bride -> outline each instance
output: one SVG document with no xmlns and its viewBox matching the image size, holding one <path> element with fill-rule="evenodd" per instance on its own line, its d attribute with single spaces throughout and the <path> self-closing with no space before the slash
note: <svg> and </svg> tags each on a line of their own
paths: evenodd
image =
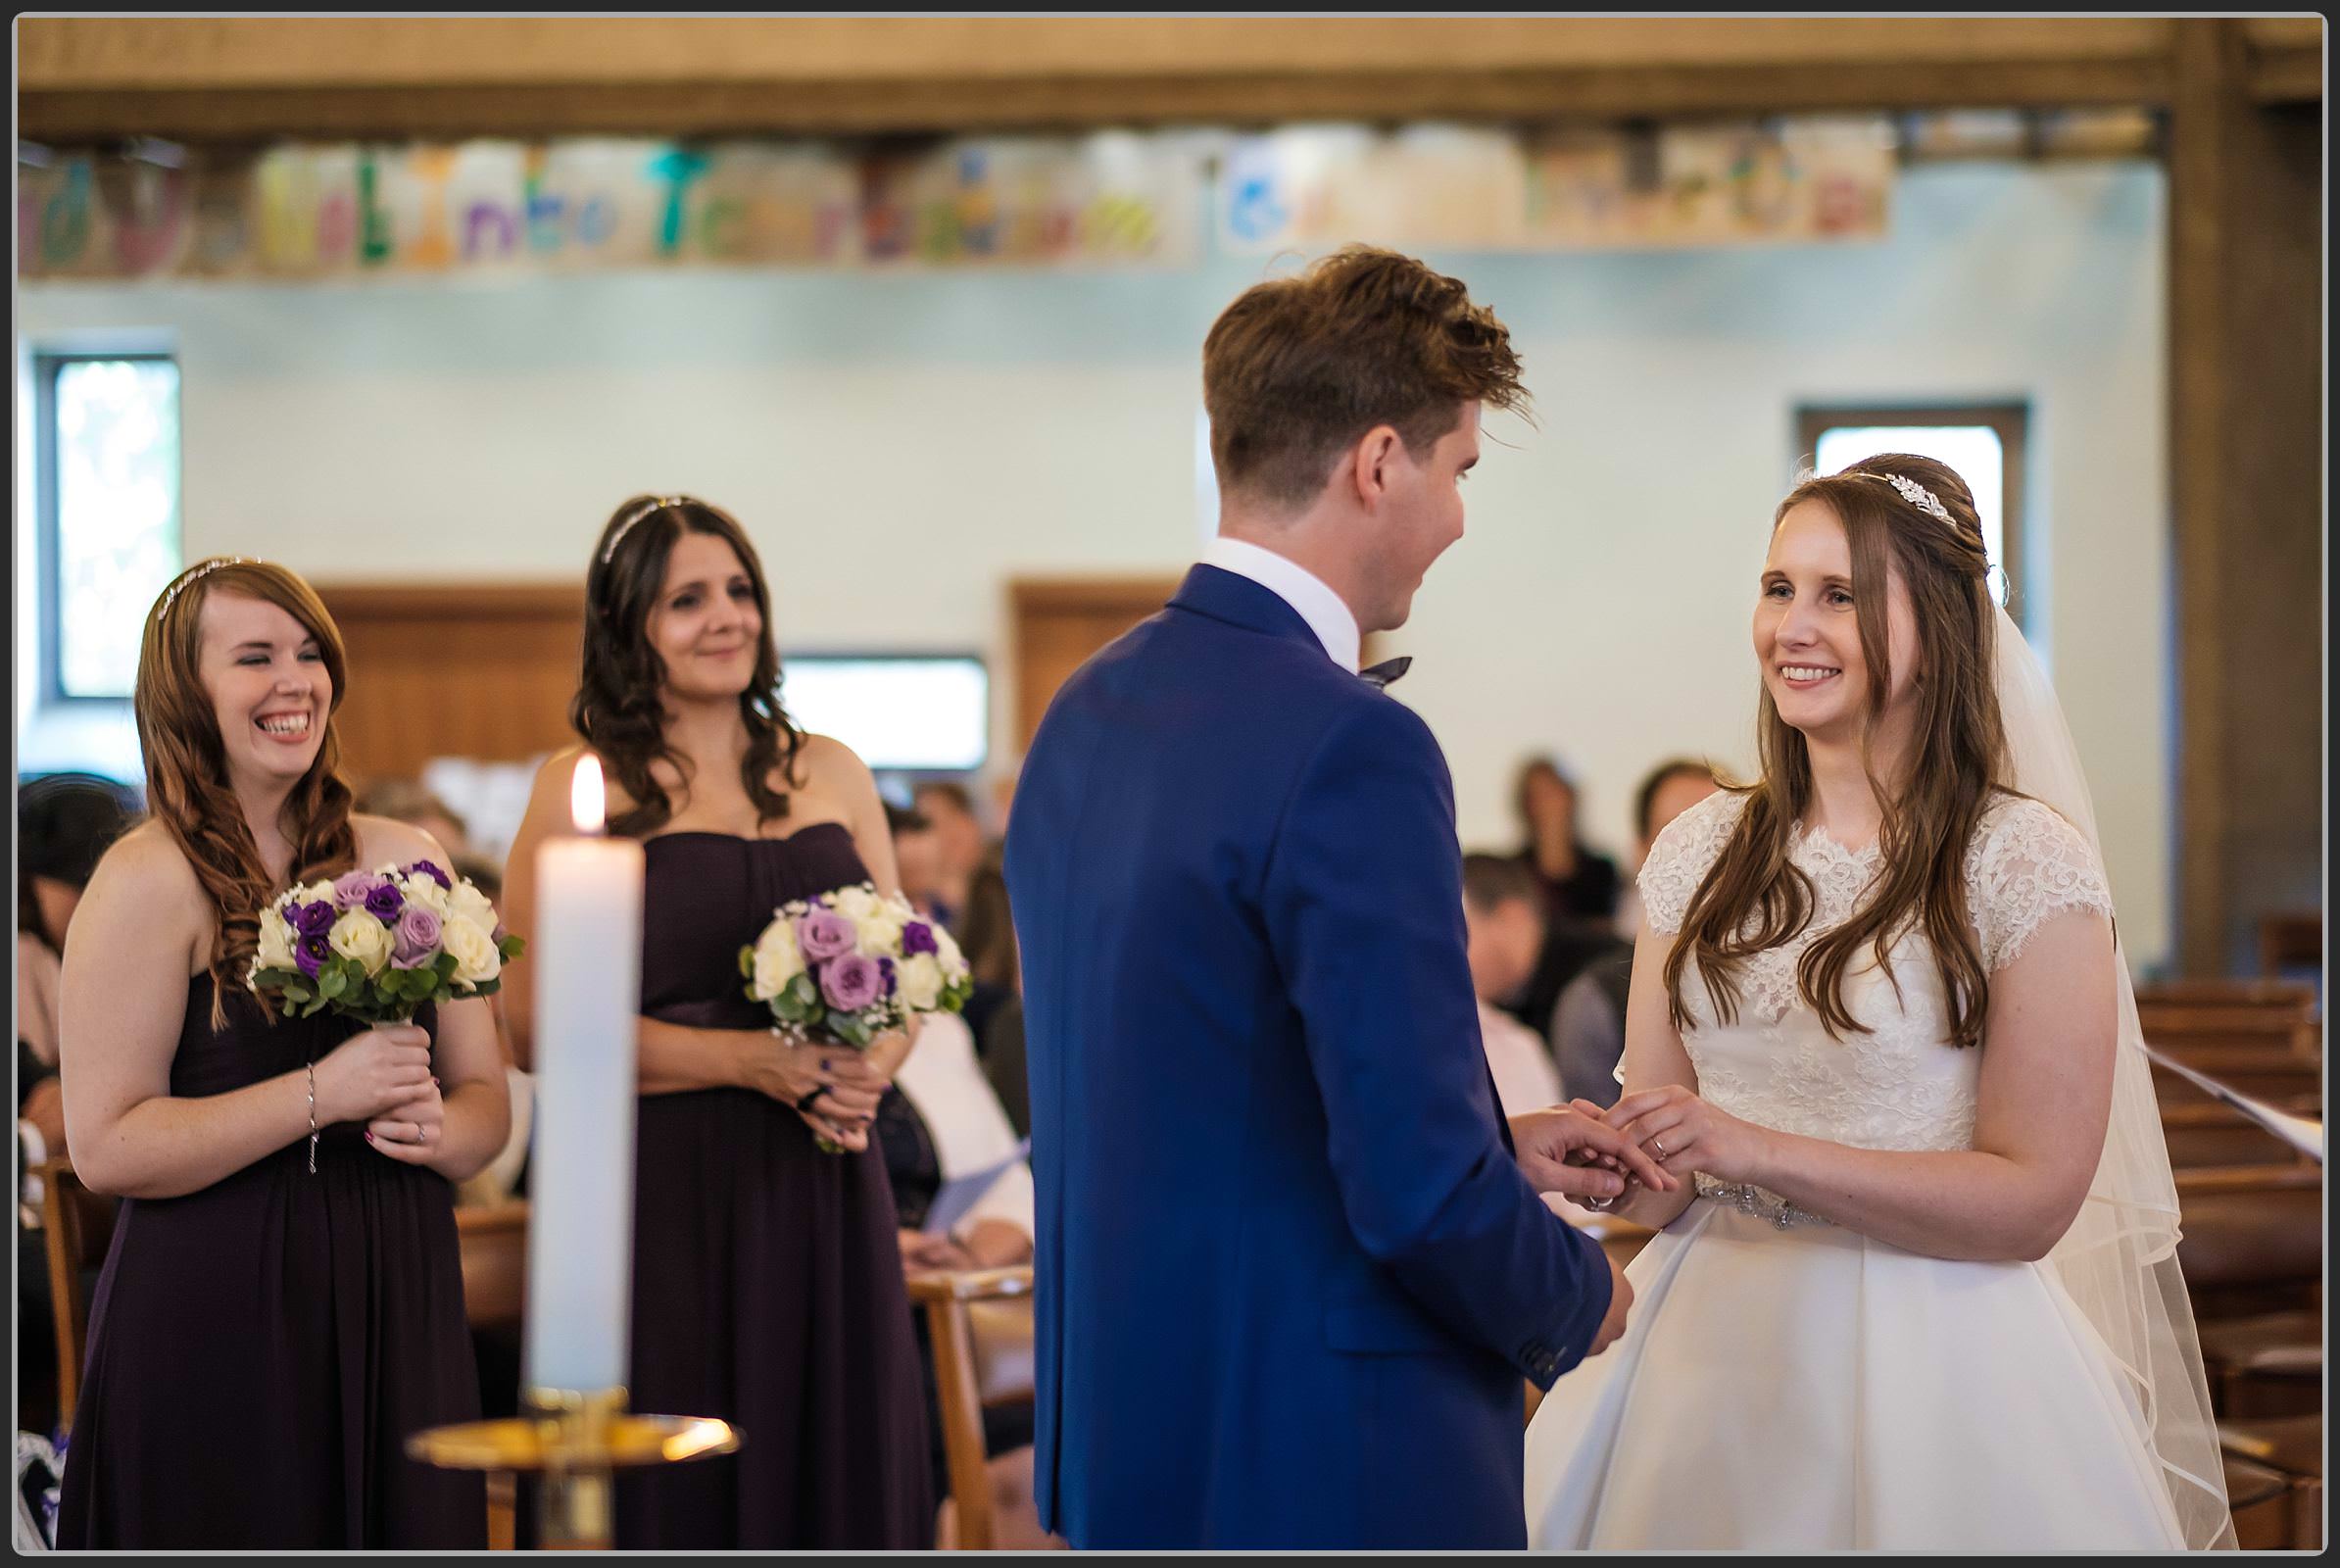
<svg viewBox="0 0 2340 1568">
<path fill-rule="evenodd" d="M 1988 597 L 1983 539 L 1968 486 L 1935 461 L 1890 453 L 1798 486 L 1779 508 L 1752 626 L 1761 676 L 1761 780 L 1709 798 L 1670 825 L 1647 858 L 1619 1102 L 1608 1118 L 1684 1182 L 1667 1195 L 1631 1185 L 1613 1211 L 1661 1230 L 1628 1270 L 1637 1308 L 1620 1343 L 1552 1389 L 1528 1430 L 1526 1506 L 1535 1547 L 2166 1550 L 2234 1544 L 2199 1351 L 2175 1254 L 2176 1200 L 2083 782 L 2058 705 L 2022 636 Z"/>
</svg>

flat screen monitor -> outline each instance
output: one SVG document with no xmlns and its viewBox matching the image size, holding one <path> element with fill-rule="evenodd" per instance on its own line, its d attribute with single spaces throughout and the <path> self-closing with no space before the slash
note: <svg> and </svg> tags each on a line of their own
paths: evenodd
<svg viewBox="0 0 2340 1568">
<path fill-rule="evenodd" d="M 988 735 L 988 673 L 981 659 L 971 656 L 914 655 L 799 655 L 783 657 L 781 697 L 788 713 L 801 729 L 832 736 L 847 745 L 873 770 L 927 771 L 976 770 L 986 762 Z"/>
</svg>

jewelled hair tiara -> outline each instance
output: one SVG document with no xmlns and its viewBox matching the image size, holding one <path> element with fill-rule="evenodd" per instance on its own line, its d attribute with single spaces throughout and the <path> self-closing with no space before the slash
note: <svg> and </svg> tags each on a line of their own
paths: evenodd
<svg viewBox="0 0 2340 1568">
<path fill-rule="evenodd" d="M 232 564 L 262 564 L 258 559 L 235 556 L 214 559 L 203 563 L 185 572 L 168 588 L 162 602 L 160 613 L 167 613 L 177 597 L 187 586 L 214 571 Z"/>
<path fill-rule="evenodd" d="M 606 564 L 610 561 L 616 548 L 628 532 L 643 518 L 655 512 L 666 508 L 679 506 L 691 502 L 692 498 L 680 495 L 652 498 L 639 506 L 622 519 L 612 534 L 600 561 Z"/>
<path fill-rule="evenodd" d="M 1937 496 L 1924 485 L 1901 474 L 1873 472 L 1866 470 L 1847 470 L 1857 475 L 1879 480 L 1892 486 L 1906 502 L 1956 527 L 1955 519 Z"/>
</svg>

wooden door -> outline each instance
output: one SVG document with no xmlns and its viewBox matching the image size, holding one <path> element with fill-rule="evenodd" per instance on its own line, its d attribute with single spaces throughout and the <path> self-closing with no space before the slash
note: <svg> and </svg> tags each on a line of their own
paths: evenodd
<svg viewBox="0 0 2340 1568">
<path fill-rule="evenodd" d="M 1177 590 L 1181 576 L 1014 580 L 1010 585 L 1016 745 L 1019 753 L 1027 750 L 1049 702 L 1062 682 L 1095 653 L 1160 609 Z"/>
</svg>

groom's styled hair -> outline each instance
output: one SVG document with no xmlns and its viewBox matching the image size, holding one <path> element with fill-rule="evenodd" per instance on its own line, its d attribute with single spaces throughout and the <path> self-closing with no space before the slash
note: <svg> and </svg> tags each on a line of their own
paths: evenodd
<svg viewBox="0 0 2340 1568">
<path fill-rule="evenodd" d="M 1411 454 L 1421 455 L 1456 426 L 1456 405 L 1479 401 L 1500 410 L 1524 411 L 1529 400 L 1507 330 L 1488 308 L 1471 303 L 1464 284 L 1407 256 L 1354 244 L 1319 260 L 1299 273 L 1251 286 L 1221 314 L 1204 341 L 1203 379 L 1214 467 L 1220 487 L 1277 507 L 1302 507 L 1323 489 L 1338 455 L 1380 423 L 1393 426 Z"/>
</svg>

